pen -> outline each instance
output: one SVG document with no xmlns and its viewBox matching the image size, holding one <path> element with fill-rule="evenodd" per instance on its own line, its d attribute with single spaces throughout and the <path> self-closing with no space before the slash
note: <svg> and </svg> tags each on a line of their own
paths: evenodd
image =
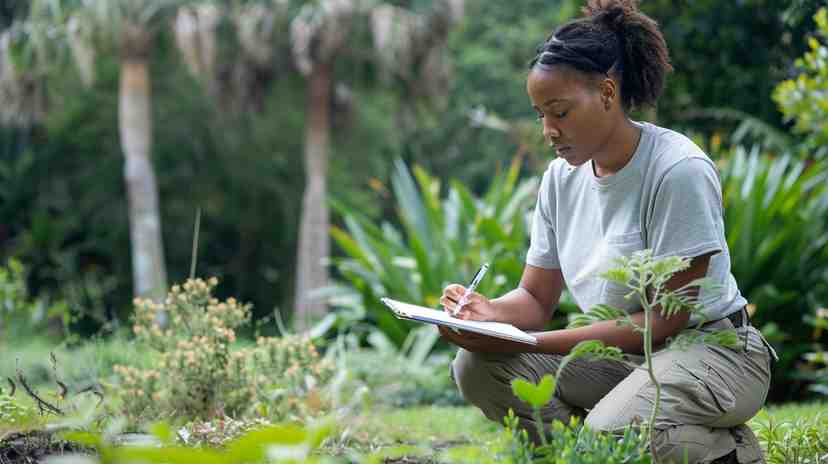
<svg viewBox="0 0 828 464">
<path fill-rule="evenodd" d="M 468 296 L 472 294 L 475 290 L 487 272 L 489 267 L 489 263 L 483 263 L 475 275 L 472 281 L 465 291 L 461 298 L 458 302 L 452 315 L 456 315 L 462 308 L 467 302 Z"/>
</svg>

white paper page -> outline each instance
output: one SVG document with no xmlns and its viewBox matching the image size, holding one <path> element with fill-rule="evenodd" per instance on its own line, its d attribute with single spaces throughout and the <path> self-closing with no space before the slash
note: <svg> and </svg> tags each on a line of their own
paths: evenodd
<svg viewBox="0 0 828 464">
<path fill-rule="evenodd" d="M 388 304 L 402 317 L 428 321 L 441 322 L 454 327 L 482 330 L 485 333 L 489 333 L 493 335 L 500 334 L 516 340 L 524 341 L 533 344 L 537 344 L 537 339 L 533 336 L 509 324 L 494 322 L 473 321 L 460 319 L 452 317 L 449 313 L 398 301 L 388 298 L 381 299 Z"/>
</svg>

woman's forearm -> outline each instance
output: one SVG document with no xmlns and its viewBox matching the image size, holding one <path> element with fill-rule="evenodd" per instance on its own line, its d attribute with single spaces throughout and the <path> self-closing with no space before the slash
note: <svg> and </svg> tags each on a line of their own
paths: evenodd
<svg viewBox="0 0 828 464">
<path fill-rule="evenodd" d="M 523 330 L 543 330 L 546 324 L 551 317 L 553 312 L 554 307 L 544 308 L 538 300 L 527 290 L 521 287 L 518 287 L 502 296 L 491 301 L 491 305 L 495 306 L 499 315 L 497 321 L 511 324 Z"/>
<path fill-rule="evenodd" d="M 643 353 L 643 335 L 627 325 L 619 326 L 615 320 L 597 322 L 585 327 L 551 331 L 535 335 L 540 339 L 537 348 L 538 352 L 565 354 L 581 341 L 590 340 L 599 340 L 608 346 L 615 346 L 625 352 L 639 354 Z M 653 342 L 655 346 L 660 345 L 669 337 L 677 333 L 686 325 L 689 318 L 689 312 L 681 312 L 668 319 L 663 318 L 657 311 L 653 312 Z M 629 316 L 637 325 L 644 327 L 644 311 Z"/>
</svg>

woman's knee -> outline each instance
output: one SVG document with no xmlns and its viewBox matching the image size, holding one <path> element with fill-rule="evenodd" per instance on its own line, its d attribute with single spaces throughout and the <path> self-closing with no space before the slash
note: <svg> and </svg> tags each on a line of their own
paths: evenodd
<svg viewBox="0 0 828 464">
<path fill-rule="evenodd" d="M 451 366 L 453 378 L 461 394 L 465 400 L 479 407 L 491 401 L 498 396 L 504 388 L 504 382 L 498 380 L 493 372 L 498 366 L 492 362 L 492 355 L 471 352 L 460 348 Z"/>
</svg>

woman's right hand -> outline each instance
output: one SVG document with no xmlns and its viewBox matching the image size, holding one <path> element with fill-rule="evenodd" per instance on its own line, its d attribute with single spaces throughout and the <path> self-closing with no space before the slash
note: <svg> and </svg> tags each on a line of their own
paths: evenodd
<svg viewBox="0 0 828 464">
<path fill-rule="evenodd" d="M 466 289 L 465 287 L 459 284 L 451 284 L 446 286 L 440 299 L 440 302 L 444 309 L 454 317 L 461 319 L 483 321 L 497 321 L 496 309 L 489 299 L 480 294 L 473 292 L 468 296 L 464 305 L 458 311 L 457 307 Z"/>
</svg>

